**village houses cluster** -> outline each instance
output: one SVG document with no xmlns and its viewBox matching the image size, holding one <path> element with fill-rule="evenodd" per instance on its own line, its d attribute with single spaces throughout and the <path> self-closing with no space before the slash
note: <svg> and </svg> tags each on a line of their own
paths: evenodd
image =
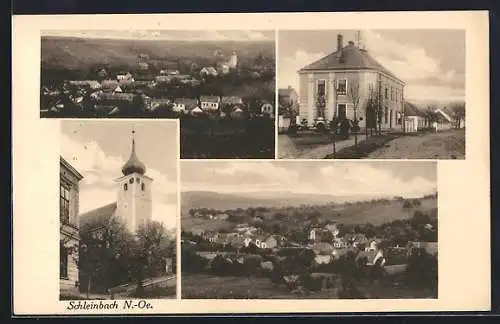
<svg viewBox="0 0 500 324">
<path fill-rule="evenodd" d="M 237 55 L 234 50 L 228 60 L 218 62 L 215 66 L 206 66 L 199 69 L 194 61 L 188 72 L 181 73 L 177 68 L 162 68 L 158 71 L 150 68 L 149 56 L 145 54 L 139 55 L 139 61 L 135 72 L 121 71 L 114 73 L 110 69 L 100 68 L 95 74 L 96 80 L 66 80 L 61 87 L 47 85 L 42 87 L 41 99 L 42 103 L 41 109 L 42 113 L 55 113 L 67 111 L 71 108 L 104 116 L 112 116 L 121 114 L 128 107 L 132 107 L 136 113 L 145 112 L 153 112 L 160 107 L 167 107 L 175 114 L 186 114 L 196 116 L 208 115 L 213 116 L 238 118 L 247 113 L 259 116 L 274 116 L 274 104 L 263 99 L 259 103 L 259 108 L 249 111 L 249 103 L 239 96 L 221 96 L 199 90 L 200 86 L 209 84 L 219 77 L 231 75 L 240 75 L 240 69 Z M 251 77 L 257 79 L 261 77 L 262 71 L 268 71 L 268 67 L 264 65 L 258 65 L 251 68 Z M 174 91 L 183 88 L 193 91 Z"/>
<path fill-rule="evenodd" d="M 356 252 L 356 260 L 363 260 L 363 266 L 385 265 L 387 258 L 392 259 L 389 265 L 384 266 L 387 271 L 399 271 L 393 268 L 394 264 L 406 262 L 399 258 L 395 260 L 394 255 L 403 253 L 407 257 L 415 251 L 423 249 L 427 254 L 437 255 L 437 242 L 409 242 L 407 246 L 382 246 L 383 240 L 375 237 L 368 238 L 366 234 L 346 232 L 342 235 L 336 223 L 331 222 L 322 226 L 303 228 L 305 241 L 300 242 L 284 234 L 274 234 L 266 233 L 260 228 L 245 223 L 237 224 L 232 231 L 208 231 L 192 229 L 190 234 L 202 237 L 202 240 L 217 248 L 216 252 L 199 251 L 199 255 L 206 259 L 211 260 L 222 252 L 229 260 L 232 256 L 223 252 L 228 246 L 239 252 L 252 246 L 258 251 L 271 251 L 277 255 L 281 249 L 308 249 L 314 252 L 314 261 L 315 265 L 328 264 L 340 258 L 350 252 Z M 212 220 L 226 220 L 230 216 L 226 213 L 217 213 L 208 217 Z M 196 246 L 198 243 L 188 239 L 183 239 L 182 243 Z"/>
</svg>

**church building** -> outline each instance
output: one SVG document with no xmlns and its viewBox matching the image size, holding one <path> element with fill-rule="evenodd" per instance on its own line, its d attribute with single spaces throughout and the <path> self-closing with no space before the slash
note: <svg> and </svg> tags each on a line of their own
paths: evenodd
<svg viewBox="0 0 500 324">
<path fill-rule="evenodd" d="M 122 176 L 116 179 L 117 201 L 87 212 L 80 216 L 80 227 L 90 225 L 93 231 L 97 231 L 101 228 L 105 228 L 106 224 L 113 216 L 121 219 L 131 233 L 136 233 L 139 228 L 146 225 L 152 218 L 152 195 L 151 186 L 153 179 L 146 175 L 146 165 L 139 160 L 136 151 L 135 140 L 133 137 L 130 157 L 121 169 Z"/>
</svg>

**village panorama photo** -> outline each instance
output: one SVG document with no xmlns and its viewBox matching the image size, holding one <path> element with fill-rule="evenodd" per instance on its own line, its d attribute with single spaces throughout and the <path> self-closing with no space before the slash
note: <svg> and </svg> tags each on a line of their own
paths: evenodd
<svg viewBox="0 0 500 324">
<path fill-rule="evenodd" d="M 241 30 L 218 31 L 212 30 L 125 30 L 44 30 L 41 36 L 41 62 L 40 117 L 45 118 L 168 118 L 179 119 L 181 124 L 181 158 L 242 158 L 273 159 L 275 151 L 275 31 Z"/>
<path fill-rule="evenodd" d="M 418 298 L 436 299 L 438 295 L 438 241 L 437 166 L 435 161 L 334 161 L 275 161 L 270 162 L 234 161 L 181 161 L 181 296 L 186 299 L 382 299 Z"/>
<path fill-rule="evenodd" d="M 176 121 L 78 120 L 66 120 L 61 122 L 60 191 L 60 262 L 59 283 L 61 300 L 86 300 L 136 298 L 176 298 L 176 242 L 178 206 L 177 202 L 178 128 Z"/>
<path fill-rule="evenodd" d="M 278 158 L 287 159 L 465 159 L 465 30 L 413 30 L 394 29 L 390 30 L 279 30 L 278 51 Z"/>
</svg>

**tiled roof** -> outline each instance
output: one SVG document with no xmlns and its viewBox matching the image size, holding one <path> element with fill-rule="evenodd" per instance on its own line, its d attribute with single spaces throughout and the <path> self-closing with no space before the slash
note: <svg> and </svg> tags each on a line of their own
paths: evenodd
<svg viewBox="0 0 500 324">
<path fill-rule="evenodd" d="M 200 101 L 207 102 L 219 102 L 219 97 L 217 96 L 201 96 L 200 99 Z"/>
<path fill-rule="evenodd" d="M 425 116 L 424 112 L 421 110 L 415 105 L 409 102 L 405 101 L 404 106 L 404 110 L 405 108 L 404 114 L 407 116 L 418 116 L 422 117 Z"/>
<path fill-rule="evenodd" d="M 364 69 L 380 71 L 393 77 L 399 80 L 401 80 L 375 60 L 367 51 L 359 48 L 353 44 L 349 44 L 341 49 L 334 52 L 300 69 L 299 72 L 303 71 L 326 70 L 336 70 L 359 69 Z"/>
<path fill-rule="evenodd" d="M 86 225 L 95 226 L 99 226 L 107 222 L 107 220 L 113 216 L 118 204 L 114 202 L 100 207 L 79 215 L 79 224 L 80 228 Z"/>
</svg>

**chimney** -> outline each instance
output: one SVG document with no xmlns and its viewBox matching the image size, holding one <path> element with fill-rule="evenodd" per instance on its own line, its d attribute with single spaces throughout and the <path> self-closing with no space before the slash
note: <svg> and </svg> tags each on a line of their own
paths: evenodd
<svg viewBox="0 0 500 324">
<path fill-rule="evenodd" d="M 341 50 L 343 47 L 343 35 L 339 34 L 337 36 L 337 50 Z"/>
</svg>

